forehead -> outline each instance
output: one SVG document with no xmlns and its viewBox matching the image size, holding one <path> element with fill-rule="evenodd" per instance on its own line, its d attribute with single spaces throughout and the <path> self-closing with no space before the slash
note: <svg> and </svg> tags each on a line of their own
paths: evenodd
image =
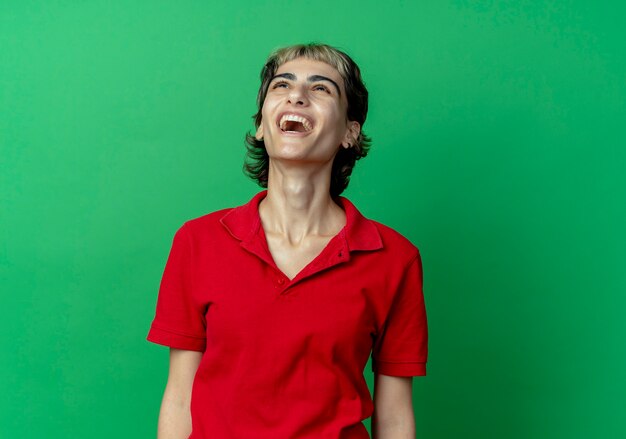
<svg viewBox="0 0 626 439">
<path fill-rule="evenodd" d="M 288 73 L 292 73 L 296 76 L 298 80 L 306 80 L 307 76 L 318 75 L 325 76 L 335 81 L 341 88 L 343 95 L 344 89 L 343 79 L 338 70 L 329 64 L 324 62 L 305 58 L 297 58 L 295 59 L 284 63 L 278 67 L 275 74 Z"/>
</svg>

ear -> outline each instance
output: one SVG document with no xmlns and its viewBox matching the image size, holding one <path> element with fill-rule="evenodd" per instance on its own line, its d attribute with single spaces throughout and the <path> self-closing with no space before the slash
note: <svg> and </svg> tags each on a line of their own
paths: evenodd
<svg viewBox="0 0 626 439">
<path fill-rule="evenodd" d="M 260 141 L 263 140 L 263 133 L 264 135 L 263 128 L 263 124 L 261 123 L 257 129 L 255 136 L 256 140 Z"/>
<path fill-rule="evenodd" d="M 347 149 L 355 145 L 361 131 L 361 127 L 359 123 L 355 121 L 349 121 L 345 136 L 341 143 L 342 146 Z"/>
</svg>

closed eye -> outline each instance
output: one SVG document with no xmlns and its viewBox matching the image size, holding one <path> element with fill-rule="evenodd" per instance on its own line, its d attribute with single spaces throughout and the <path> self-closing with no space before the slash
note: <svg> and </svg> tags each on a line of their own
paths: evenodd
<svg viewBox="0 0 626 439">
<path fill-rule="evenodd" d="M 313 87 L 313 90 L 320 91 L 318 90 L 324 91 L 328 93 L 330 93 L 330 89 L 324 85 L 320 84 L 318 84 Z"/>
<path fill-rule="evenodd" d="M 288 85 L 289 84 L 285 81 L 277 81 L 272 85 L 272 89 L 281 88 L 287 87 Z"/>
</svg>

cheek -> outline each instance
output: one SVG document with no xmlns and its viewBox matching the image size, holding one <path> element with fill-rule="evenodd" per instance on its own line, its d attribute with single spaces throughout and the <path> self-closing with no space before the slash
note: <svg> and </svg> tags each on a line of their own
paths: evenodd
<svg viewBox="0 0 626 439">
<path fill-rule="evenodd" d="M 271 120 L 271 116 L 267 107 L 267 106 L 264 105 L 261 112 L 262 119 L 261 123 L 265 128 L 265 129 L 269 128 L 272 121 Z"/>
<path fill-rule="evenodd" d="M 265 100 L 262 108 L 261 113 L 264 119 L 264 120 L 270 116 L 272 112 L 278 104 L 277 100 L 272 98 L 272 97 L 267 96 Z"/>
<path fill-rule="evenodd" d="M 340 110 L 342 109 L 337 109 L 328 117 L 332 117 L 332 126 L 333 126 L 335 130 L 343 132 L 346 128 L 346 118 L 345 114 L 341 111 Z"/>
<path fill-rule="evenodd" d="M 319 118 L 323 120 L 325 126 L 330 126 L 334 127 L 342 125 L 345 125 L 346 116 L 345 115 L 345 111 L 339 106 L 333 103 L 324 102 L 314 103 L 315 112 Z"/>
</svg>

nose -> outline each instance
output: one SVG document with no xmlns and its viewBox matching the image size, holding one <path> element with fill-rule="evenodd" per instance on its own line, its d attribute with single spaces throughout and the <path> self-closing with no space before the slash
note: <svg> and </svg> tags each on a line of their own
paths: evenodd
<svg viewBox="0 0 626 439">
<path fill-rule="evenodd" d="M 305 106 L 308 102 L 306 92 L 302 86 L 293 86 L 288 95 L 288 102 L 292 104 L 296 105 Z"/>
</svg>

